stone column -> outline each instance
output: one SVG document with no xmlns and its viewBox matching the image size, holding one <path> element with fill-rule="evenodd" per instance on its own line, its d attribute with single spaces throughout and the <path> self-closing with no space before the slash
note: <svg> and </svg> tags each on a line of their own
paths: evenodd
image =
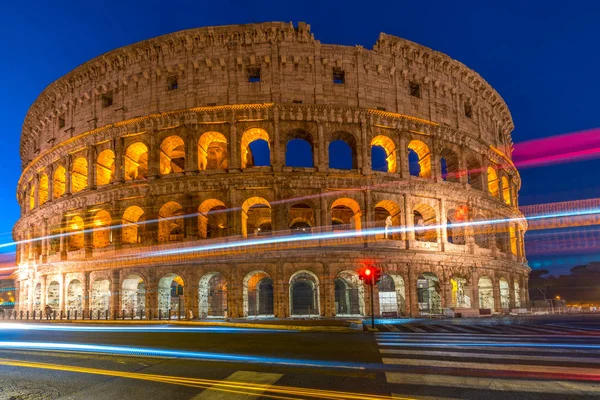
<svg viewBox="0 0 600 400">
<path fill-rule="evenodd" d="M 40 303 L 41 311 L 44 312 L 46 304 L 47 304 L 47 275 L 46 277 L 45 275 L 41 277 L 41 290 Z"/>
<path fill-rule="evenodd" d="M 280 135 L 279 115 L 279 111 L 276 106 L 273 111 L 273 134 L 271 139 L 271 164 L 274 172 L 278 172 L 282 171 L 285 160 L 285 144 L 282 150 L 281 146 Z"/>
<path fill-rule="evenodd" d="M 34 182 L 35 186 L 34 197 L 34 209 L 37 209 L 39 206 L 39 194 L 40 190 L 39 183 L 39 175 L 37 174 L 35 174 Z"/>
<path fill-rule="evenodd" d="M 67 220 L 65 216 L 63 216 L 61 221 L 61 225 L 59 241 L 59 251 L 61 260 L 66 260 L 67 258 L 68 244 L 68 237 L 67 235 L 68 231 Z"/>
<path fill-rule="evenodd" d="M 189 313 L 190 309 L 194 318 L 198 318 L 199 314 L 198 286 L 198 280 L 195 280 L 188 284 L 185 290 L 184 302 L 186 319 L 188 318 Z"/>
<path fill-rule="evenodd" d="M 90 306 L 90 296 L 91 292 L 90 283 L 91 285 L 90 278 L 90 273 L 88 272 L 84 272 L 83 277 L 82 288 L 82 292 L 83 302 L 82 307 L 84 315 L 85 315 L 89 316 Z"/>
<path fill-rule="evenodd" d="M 441 163 L 439 155 L 440 155 L 439 146 L 437 140 L 432 140 L 431 143 L 430 153 L 431 173 L 431 177 L 433 181 L 439 182 L 443 181 L 441 173 Z"/>
<path fill-rule="evenodd" d="M 318 157 L 315 157 L 315 165 L 318 172 L 323 172 L 327 171 L 328 167 L 327 157 L 328 147 L 327 149 L 328 144 L 325 139 L 324 128 L 322 121 L 317 121 L 317 140 L 319 148 Z"/>
<path fill-rule="evenodd" d="M 510 274 L 508 279 L 509 289 L 509 310 L 516 308 L 516 301 L 514 287 L 514 282 L 515 280 L 514 275 Z"/>
<path fill-rule="evenodd" d="M 47 258 L 49 246 L 49 241 L 48 237 L 49 235 L 48 222 L 47 218 L 44 218 L 42 222 L 42 228 L 41 249 L 41 263 L 45 263 L 47 262 Z"/>
<path fill-rule="evenodd" d="M 448 222 L 447 218 L 446 201 L 443 197 L 439 202 L 439 208 L 440 212 L 439 225 L 441 225 L 437 228 L 438 234 L 438 244 L 440 247 L 441 251 L 445 251 L 446 244 L 448 243 L 448 234 L 447 230 Z"/>
<path fill-rule="evenodd" d="M 114 268 L 111 272 L 111 281 L 110 292 L 111 290 L 109 306 L 110 308 L 109 313 L 112 315 L 118 315 L 121 303 L 121 286 L 120 271 Z"/>
<path fill-rule="evenodd" d="M 493 288 L 494 308 L 496 312 L 501 312 L 502 310 L 500 291 L 499 285 L 499 281 L 496 277 L 492 276 Z"/>
<path fill-rule="evenodd" d="M 331 318 L 336 315 L 335 302 L 334 281 L 335 277 L 331 276 L 329 264 L 325 264 L 323 268 L 323 276 L 324 278 L 320 285 L 320 290 L 322 290 L 322 295 L 323 301 L 321 305 L 322 309 L 321 311 L 325 318 Z"/>
<path fill-rule="evenodd" d="M 198 237 L 198 220 L 197 216 L 192 217 L 191 215 L 197 214 L 197 210 L 194 206 L 193 200 L 190 196 L 187 201 L 187 205 L 184 205 L 184 209 L 186 213 L 186 217 L 184 220 L 184 224 L 185 240 L 196 240 Z"/>
<path fill-rule="evenodd" d="M 111 221 L 111 228 L 110 232 L 111 232 L 112 243 L 117 250 L 122 248 L 122 219 L 123 209 L 122 211 L 119 202 L 113 202 L 112 206 Z"/>
<path fill-rule="evenodd" d="M 123 138 L 119 137 L 114 139 L 112 145 L 112 149 L 114 153 L 115 157 L 115 170 L 113 179 L 113 183 L 121 183 L 124 179 L 124 159 L 125 155 L 123 145 Z"/>
<path fill-rule="evenodd" d="M 357 156 L 359 156 L 358 163 L 358 167 L 360 171 L 364 174 L 368 174 L 372 173 L 370 152 L 369 131 L 369 126 L 370 122 L 368 118 L 362 116 L 360 121 L 361 133 L 361 141 L 356 144 L 360 146 L 360 151 L 357 151 Z"/>
<path fill-rule="evenodd" d="M 84 240 L 85 258 L 91 258 L 93 253 L 94 244 L 93 243 L 93 235 L 94 227 L 88 228 L 84 226 Z M 88 223 L 93 220 L 93 216 L 90 211 L 86 211 L 84 215 L 84 225 L 93 225 Z"/>
<path fill-rule="evenodd" d="M 479 286 L 478 288 L 479 280 L 479 273 L 478 271 L 474 269 L 471 275 L 471 284 L 473 297 L 471 303 L 471 307 L 475 309 L 479 309 L 480 308 L 479 299 Z"/>
<path fill-rule="evenodd" d="M 97 181 L 96 177 L 97 173 L 96 154 L 96 149 L 95 145 L 90 145 L 88 148 L 88 187 L 91 189 L 96 189 L 97 185 Z"/>
<path fill-rule="evenodd" d="M 186 136 L 185 151 L 186 151 L 185 166 L 185 170 L 186 174 L 192 174 L 198 172 L 198 145 L 193 131 L 190 129 Z"/>
<path fill-rule="evenodd" d="M 158 318 L 158 281 L 153 278 L 149 278 L 146 284 L 145 307 L 146 313 L 149 317 L 151 312 L 153 320 Z"/>
<path fill-rule="evenodd" d="M 160 145 L 157 140 L 156 136 L 158 132 L 153 131 L 149 132 L 150 138 L 149 143 L 148 170 L 148 178 L 154 178 L 159 177 L 160 173 Z"/>
<path fill-rule="evenodd" d="M 72 182 L 71 160 L 71 156 L 67 155 L 65 159 L 65 167 L 66 171 L 65 178 L 65 195 L 70 195 L 72 192 L 71 182 Z"/>
<path fill-rule="evenodd" d="M 234 171 L 238 171 L 241 167 L 241 155 L 239 152 L 241 144 L 238 138 L 236 125 L 234 119 L 232 119 L 229 124 L 229 150 L 228 169 Z"/>
<path fill-rule="evenodd" d="M 282 265 L 277 265 L 276 271 L 277 271 L 273 281 L 274 301 L 274 314 L 276 318 L 285 318 L 289 316 L 291 311 L 288 306 L 289 304 L 289 296 L 285 294 L 289 294 L 289 283 L 284 281 L 283 276 L 283 269 Z"/>
<path fill-rule="evenodd" d="M 48 181 L 48 196 L 47 201 L 48 203 L 53 201 L 54 199 L 54 169 L 52 164 L 51 164 L 47 167 Z"/>
<path fill-rule="evenodd" d="M 58 318 L 61 311 L 65 311 L 66 304 L 67 288 L 68 282 L 66 282 L 64 273 L 61 273 L 60 276 L 60 283 L 59 281 L 60 286 L 59 301 L 59 305 L 58 310 L 56 310 L 57 314 L 57 318 Z"/>
<path fill-rule="evenodd" d="M 408 268 L 409 270 L 409 280 L 407 285 L 409 292 L 410 313 L 409 314 L 410 317 L 418 317 L 419 315 L 418 303 L 417 288 L 417 282 L 418 276 L 413 266 L 409 264 Z"/>
<path fill-rule="evenodd" d="M 405 219 L 406 239 L 406 247 L 410 248 L 415 246 L 413 244 L 415 240 L 414 223 L 413 212 L 411 205 L 411 198 L 410 194 L 404 194 L 404 207 L 405 215 L 406 221 Z"/>
</svg>

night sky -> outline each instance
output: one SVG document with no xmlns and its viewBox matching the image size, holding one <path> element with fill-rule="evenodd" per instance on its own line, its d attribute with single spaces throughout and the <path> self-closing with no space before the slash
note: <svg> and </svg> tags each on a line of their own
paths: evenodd
<svg viewBox="0 0 600 400">
<path fill-rule="evenodd" d="M 121 2 L 75 1 L 54 1 L 4 2 L 0 7 L 1 75 L 0 117 L 2 124 L 1 166 L 4 178 L 0 180 L 0 243 L 10 243 L 12 227 L 20 215 L 15 193 L 20 172 L 19 143 L 22 122 L 29 106 L 47 85 L 79 65 L 107 51 L 142 40 L 180 30 L 198 27 L 271 21 L 308 22 L 316 39 L 326 43 L 372 47 L 381 31 L 402 37 L 445 53 L 476 71 L 496 89 L 507 103 L 514 119 L 513 141 L 517 144 L 528 140 L 600 127 L 600 82 L 598 78 L 600 30 L 598 22 L 600 7 L 592 2 L 518 1 L 487 2 L 483 1 L 375 2 L 335 1 L 271 2 L 213 1 L 130 1 Z M 523 185 L 520 195 L 521 205 L 600 197 L 600 159 L 521 169 Z M 547 259 L 542 257 L 529 258 L 531 266 L 561 273 L 574 265 L 600 259 L 600 249 L 586 254 L 564 254 Z"/>
</svg>

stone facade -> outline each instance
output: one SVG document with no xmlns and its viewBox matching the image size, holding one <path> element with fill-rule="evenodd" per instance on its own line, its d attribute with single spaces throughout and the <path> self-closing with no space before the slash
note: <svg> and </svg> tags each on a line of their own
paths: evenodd
<svg viewBox="0 0 600 400">
<path fill-rule="evenodd" d="M 22 174 L 16 194 L 23 213 L 14 229 L 19 269 L 16 273 L 20 310 L 42 310 L 47 303 L 57 311 L 132 313 L 144 317 L 170 314 L 181 308 L 201 317 L 366 315 L 371 299 L 354 272 L 367 262 L 382 266 L 385 275 L 374 296 L 376 314 L 413 315 L 439 313 L 444 308 L 489 308 L 499 311 L 526 305 L 528 272 L 522 241 L 527 225 L 518 209 L 519 174 L 511 161 L 513 119 L 502 99 L 479 75 L 443 54 L 399 38 L 381 34 L 373 49 L 322 44 L 314 39 L 307 24 L 264 23 L 252 25 L 200 28 L 166 35 L 109 52 L 81 66 L 45 88 L 26 116 L 21 141 Z M 308 166 L 295 166 L 288 161 L 286 151 L 301 151 L 292 142 L 304 144 Z M 348 149 L 348 170 L 329 164 L 339 149 Z M 385 168 L 373 168 L 377 150 L 384 155 Z"/>
</svg>

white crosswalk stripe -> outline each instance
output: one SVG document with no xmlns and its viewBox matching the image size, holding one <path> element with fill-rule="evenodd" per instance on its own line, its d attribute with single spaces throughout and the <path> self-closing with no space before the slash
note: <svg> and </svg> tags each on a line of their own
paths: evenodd
<svg viewBox="0 0 600 400">
<path fill-rule="evenodd" d="M 385 375 L 394 396 L 420 399 L 439 398 L 436 393 L 444 393 L 444 388 L 451 390 L 452 396 L 462 398 L 481 397 L 516 398 L 520 392 L 538 396 L 550 395 L 561 396 L 600 396 L 600 336 L 554 334 L 542 334 L 537 328 L 535 335 L 522 333 L 514 335 L 495 333 L 469 334 L 465 333 L 401 332 L 376 332 L 375 336 L 384 365 Z"/>
</svg>

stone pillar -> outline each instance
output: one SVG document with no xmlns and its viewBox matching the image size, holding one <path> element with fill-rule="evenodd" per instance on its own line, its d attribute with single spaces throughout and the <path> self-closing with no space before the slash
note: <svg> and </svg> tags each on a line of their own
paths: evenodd
<svg viewBox="0 0 600 400">
<path fill-rule="evenodd" d="M 114 202 L 112 207 L 112 211 L 111 216 L 112 217 L 111 224 L 111 230 L 110 230 L 112 237 L 112 243 L 117 250 L 122 248 L 122 214 L 123 212 L 120 207 L 118 203 Z"/>
<path fill-rule="evenodd" d="M 441 251 L 445 251 L 445 247 L 448 242 L 447 228 L 448 224 L 447 215 L 446 204 L 446 200 L 443 198 L 439 200 L 439 209 L 440 215 L 439 222 L 439 226 L 437 229 L 438 233 L 438 244 Z"/>
<path fill-rule="evenodd" d="M 35 187 L 34 194 L 34 209 L 37 209 L 39 206 L 39 194 L 40 190 L 39 183 L 39 174 L 35 174 L 34 183 Z"/>
<path fill-rule="evenodd" d="M 326 192 L 321 192 L 321 195 L 319 199 L 320 205 L 320 212 L 321 218 L 320 216 L 321 221 L 320 223 L 322 227 L 327 227 L 331 226 L 331 221 L 330 214 L 328 206 L 328 199 L 326 195 Z"/>
<path fill-rule="evenodd" d="M 406 247 L 409 248 L 414 247 L 413 244 L 415 240 L 414 224 L 413 211 L 411 205 L 411 194 L 404 194 L 404 207 L 405 215 L 406 221 L 405 219 L 406 239 Z"/>
<path fill-rule="evenodd" d="M 47 201 L 48 203 L 53 201 L 54 199 L 54 169 L 52 164 L 51 164 L 47 167 L 48 181 L 48 196 Z"/>
<path fill-rule="evenodd" d="M 45 275 L 41 277 L 41 289 L 40 304 L 40 308 L 42 312 L 45 310 L 45 307 L 47 303 L 47 275 L 46 277 Z"/>
<path fill-rule="evenodd" d="M 323 301 L 321 305 L 322 309 L 321 311 L 325 318 L 332 318 L 336 313 L 335 304 L 335 300 L 334 283 L 335 277 L 331 276 L 329 264 L 325 264 L 323 268 L 323 280 L 320 285 L 321 294 Z"/>
<path fill-rule="evenodd" d="M 439 145 L 436 140 L 432 140 L 431 143 L 430 153 L 431 173 L 431 179 L 437 182 L 443 182 L 441 171 L 441 163 L 439 155 L 440 153 L 439 149 Z"/>
<path fill-rule="evenodd" d="M 474 269 L 471 275 L 471 281 L 472 293 L 473 297 L 471 303 L 471 307 L 475 309 L 479 309 L 480 308 L 479 299 L 479 275 L 478 271 Z"/>
<path fill-rule="evenodd" d="M 186 218 L 184 220 L 184 224 L 185 240 L 196 240 L 198 237 L 198 220 L 197 216 L 193 217 L 191 215 L 197 214 L 197 210 L 194 206 L 192 197 L 187 199 L 187 205 L 184 205 L 184 209 L 186 214 Z"/>
<path fill-rule="evenodd" d="M 65 158 L 65 167 L 66 171 L 65 178 L 65 195 L 70 195 L 72 192 L 71 182 L 72 182 L 71 160 L 71 156 L 67 155 Z"/>
<path fill-rule="evenodd" d="M 111 315 L 118 315 L 121 304 L 121 286 L 120 271 L 114 268 L 111 272 L 110 300 L 109 303 L 110 310 L 109 311 Z"/>
<path fill-rule="evenodd" d="M 319 147 L 318 157 L 315 157 L 315 165 L 318 172 L 323 172 L 327 171 L 328 167 L 327 157 L 328 147 L 327 149 L 328 144 L 325 139 L 324 128 L 322 121 L 317 121 L 317 142 L 316 146 L 320 146 Z"/>
<path fill-rule="evenodd" d="M 409 278 L 407 287 L 409 291 L 409 297 L 408 295 L 410 307 L 409 317 L 418 317 L 419 315 L 417 289 L 417 282 L 418 276 L 413 266 L 409 264 L 408 268 L 409 270 Z"/>
<path fill-rule="evenodd" d="M 289 308 L 289 283 L 284 281 L 283 276 L 283 265 L 277 265 L 276 272 L 273 282 L 274 302 L 274 314 L 276 318 L 285 318 L 289 316 L 291 311 Z"/>
<path fill-rule="evenodd" d="M 157 140 L 156 136 L 158 132 L 152 131 L 148 133 L 150 138 L 149 143 L 148 170 L 148 178 L 155 178 L 159 176 L 160 172 L 160 145 Z"/>
<path fill-rule="evenodd" d="M 188 134 L 186 135 L 185 152 L 186 150 L 185 166 L 185 170 L 186 174 L 192 174 L 198 172 L 198 146 L 196 138 L 193 131 L 189 130 Z"/>
<path fill-rule="evenodd" d="M 514 284 L 515 280 L 514 275 L 510 274 L 508 278 L 509 292 L 509 310 L 516 308 L 516 301 L 514 288 Z"/>
<path fill-rule="evenodd" d="M 90 284 L 91 284 L 90 279 L 90 273 L 85 271 L 83 275 L 82 288 L 82 292 L 83 302 L 82 307 L 84 315 L 89 316 L 90 306 L 91 291 Z"/>
<path fill-rule="evenodd" d="M 113 179 L 113 183 L 121 183 L 124 179 L 124 160 L 125 154 L 123 146 L 123 138 L 119 137 L 114 139 L 112 145 L 112 149 L 114 153 L 115 157 L 115 170 Z"/>
<path fill-rule="evenodd" d="M 363 211 L 362 220 L 362 230 L 374 227 L 373 226 L 374 216 L 374 208 L 372 204 L 372 200 L 371 191 L 367 188 L 364 193 L 364 202 L 365 206 Z M 369 238 L 364 238 L 367 239 Z"/>
<path fill-rule="evenodd" d="M 492 277 L 493 287 L 494 306 L 494 310 L 497 312 L 501 312 L 502 310 L 500 291 L 499 285 L 499 281 L 496 277 Z"/>
<path fill-rule="evenodd" d="M 146 283 L 145 308 L 147 316 L 151 314 L 153 319 L 158 319 L 158 281 L 153 278 L 149 277 Z"/>
<path fill-rule="evenodd" d="M 66 260 L 67 258 L 68 244 L 68 237 L 67 235 L 68 231 L 67 220 L 65 216 L 63 216 L 61 222 L 60 234 L 59 241 L 59 251 L 61 259 L 62 260 Z"/>
<path fill-rule="evenodd" d="M 357 156 L 359 156 L 358 163 L 358 167 L 360 171 L 364 174 L 370 174 L 372 171 L 371 164 L 371 160 L 370 143 L 368 139 L 369 137 L 369 125 L 370 121 L 366 117 L 362 116 L 360 121 L 361 133 L 361 139 L 359 143 L 356 144 L 360 146 L 360 151 L 357 151 Z"/>
<path fill-rule="evenodd" d="M 59 306 L 57 312 L 57 318 L 58 318 L 61 311 L 65 312 L 66 303 L 66 299 L 68 286 L 68 282 L 66 282 L 64 273 L 60 273 L 60 280 L 59 284 L 60 284 L 59 302 Z"/>
<path fill-rule="evenodd" d="M 47 257 L 49 250 L 49 240 L 48 236 L 49 236 L 48 222 L 47 218 L 43 218 L 42 225 L 41 251 L 41 263 L 46 263 L 47 261 Z"/>
<path fill-rule="evenodd" d="M 282 144 L 280 140 L 279 111 L 276 106 L 273 111 L 273 134 L 271 140 L 271 164 L 274 172 L 278 172 L 282 171 L 285 161 L 285 143 L 283 149 L 281 147 Z"/>
<path fill-rule="evenodd" d="M 95 145 L 90 145 L 88 148 L 88 187 L 91 189 L 96 189 L 97 185 L 97 177 L 96 179 L 97 172 L 96 153 L 96 149 Z"/>
<path fill-rule="evenodd" d="M 199 316 L 198 284 L 197 280 L 191 281 L 193 282 L 188 282 L 187 286 L 185 290 L 184 302 L 186 319 L 187 319 L 189 315 L 189 311 L 191 311 L 193 315 L 193 318 L 198 318 Z"/>
<path fill-rule="evenodd" d="M 92 227 L 90 228 L 84 226 L 84 240 L 85 258 L 91 258 L 93 253 L 94 244 L 93 243 L 93 233 L 94 229 L 93 224 L 88 223 L 93 220 L 93 216 L 90 211 L 86 211 L 84 215 L 84 225 L 92 225 Z"/>
<path fill-rule="evenodd" d="M 231 119 L 229 126 L 229 157 L 228 162 L 229 170 L 236 171 L 240 169 L 241 165 L 241 154 L 239 154 L 241 143 L 238 139 L 237 131 L 236 127 L 235 120 Z"/>
</svg>

